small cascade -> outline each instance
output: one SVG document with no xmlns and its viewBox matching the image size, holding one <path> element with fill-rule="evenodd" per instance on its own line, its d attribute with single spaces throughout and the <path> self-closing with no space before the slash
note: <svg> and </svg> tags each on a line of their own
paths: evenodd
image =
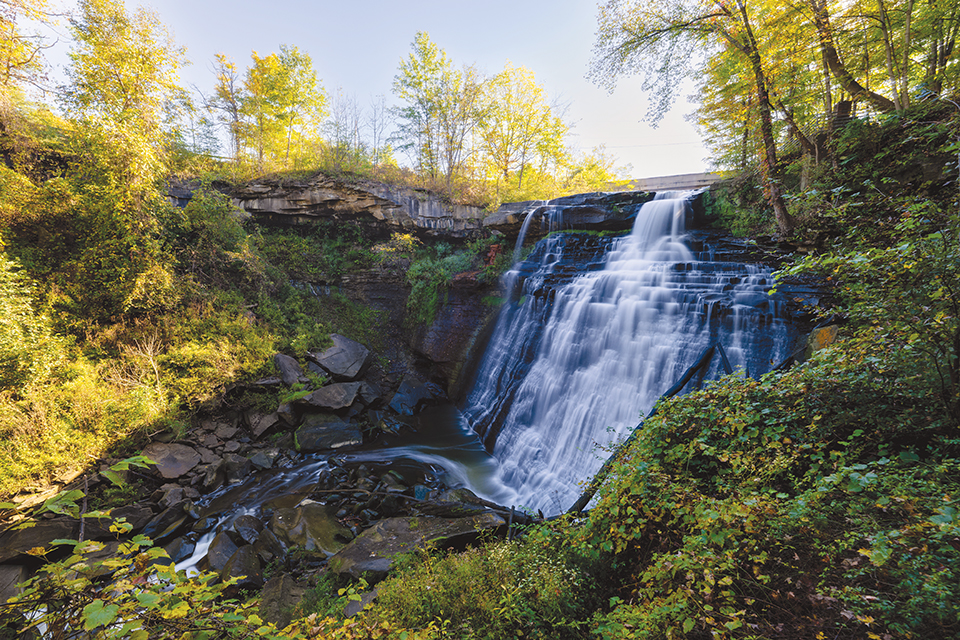
<svg viewBox="0 0 960 640">
<path fill-rule="evenodd" d="M 563 207 L 543 201 L 537 201 L 522 212 L 520 216 L 526 215 L 523 221 L 514 249 L 514 262 L 519 261 L 526 236 L 533 221 L 540 219 L 541 231 L 549 233 L 561 230 L 563 225 Z"/>
<path fill-rule="evenodd" d="M 721 341 L 734 368 L 757 376 L 785 354 L 791 337 L 776 297 L 767 294 L 774 281 L 769 269 L 717 260 L 709 246 L 695 256 L 686 242 L 687 194 L 664 193 L 641 207 L 631 235 L 611 240 L 584 239 L 596 243 L 594 255 L 579 248 L 578 265 L 571 265 L 573 246 L 568 234 L 557 234 L 542 241 L 529 259 L 506 275 L 510 301 L 504 306 L 464 409 L 464 417 L 500 462 L 496 480 L 503 488 L 496 492 L 502 505 L 506 494 L 513 504 L 555 515 L 569 508 L 580 494 L 578 484 L 587 480 L 600 468 L 607 449 L 628 433 L 711 342 Z"/>
</svg>

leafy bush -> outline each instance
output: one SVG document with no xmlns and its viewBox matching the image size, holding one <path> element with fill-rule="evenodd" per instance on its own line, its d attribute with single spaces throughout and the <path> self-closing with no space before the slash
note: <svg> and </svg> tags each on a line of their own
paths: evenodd
<svg viewBox="0 0 960 640">
<path fill-rule="evenodd" d="M 454 637 L 498 639 L 508 637 L 557 638 L 583 637 L 586 618 L 597 604 L 593 591 L 593 578 L 565 545 L 566 538 L 560 525 L 537 527 L 520 541 L 491 543 L 459 553 L 439 553 L 423 551 L 400 560 L 396 573 L 378 586 L 376 605 L 369 617 L 408 628 L 426 628 L 431 621 L 441 621 L 446 632 Z"/>
</svg>

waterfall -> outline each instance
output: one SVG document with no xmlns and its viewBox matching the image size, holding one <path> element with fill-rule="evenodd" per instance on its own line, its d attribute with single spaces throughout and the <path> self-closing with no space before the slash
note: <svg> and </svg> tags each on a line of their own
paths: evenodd
<svg viewBox="0 0 960 640">
<path fill-rule="evenodd" d="M 510 299 L 503 308 L 463 412 L 467 422 L 479 434 L 500 464 L 496 479 L 512 503 L 550 515 L 567 510 L 577 498 L 581 486 L 598 470 L 610 447 L 637 425 L 638 421 L 711 343 L 720 340 L 734 367 L 756 376 L 785 354 L 789 339 L 776 297 L 767 295 L 774 278 L 763 267 L 715 261 L 711 249 L 695 255 L 686 242 L 687 194 L 666 193 L 641 206 L 631 235 L 607 241 L 604 255 L 600 240 L 593 238 L 595 255 L 579 249 L 577 272 L 571 267 L 569 255 L 575 243 L 564 233 L 543 240 L 528 260 L 505 276 Z"/>
</svg>

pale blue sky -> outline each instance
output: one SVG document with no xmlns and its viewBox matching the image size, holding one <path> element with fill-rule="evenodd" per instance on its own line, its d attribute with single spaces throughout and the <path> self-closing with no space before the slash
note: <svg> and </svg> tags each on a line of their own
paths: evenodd
<svg viewBox="0 0 960 640">
<path fill-rule="evenodd" d="M 490 75 L 501 70 L 507 60 L 532 70 L 550 97 L 568 105 L 567 120 L 575 125 L 571 142 L 585 151 L 604 143 L 609 153 L 618 158 L 618 166 L 630 164 L 632 178 L 705 171 L 705 153 L 694 127 L 682 117 L 693 109 L 683 98 L 656 130 L 641 121 L 646 107 L 638 78 L 623 78 L 613 95 L 585 80 L 596 28 L 596 4 L 588 0 L 486 0 L 480 3 L 433 0 L 402 2 L 383 0 L 272 0 L 124 0 L 130 9 L 141 4 L 155 9 L 178 43 L 184 45 L 192 65 L 181 72 L 185 84 L 194 84 L 207 93 L 213 86 L 212 60 L 218 51 L 233 58 L 241 70 L 248 65 L 252 49 L 263 55 L 278 51 L 281 44 L 291 44 L 310 54 L 322 84 L 330 93 L 340 87 L 365 107 L 376 94 L 384 94 L 392 104 L 391 85 L 400 59 L 408 55 L 416 32 L 422 30 L 458 64 L 475 64 Z"/>
</svg>

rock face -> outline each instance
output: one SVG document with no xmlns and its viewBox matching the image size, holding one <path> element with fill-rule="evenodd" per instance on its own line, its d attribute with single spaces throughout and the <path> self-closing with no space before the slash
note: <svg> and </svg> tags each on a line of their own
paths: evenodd
<svg viewBox="0 0 960 640">
<path fill-rule="evenodd" d="M 318 175 L 305 180 L 286 180 L 263 178 L 232 189 L 229 193 L 237 206 L 258 219 L 281 224 L 301 224 L 313 221 L 348 222 L 362 225 L 382 235 L 397 231 L 416 231 L 423 234 L 452 237 L 466 237 L 482 229 L 495 229 L 515 238 L 527 214 L 551 217 L 561 210 L 565 228 L 598 229 L 629 229 L 640 205 L 653 197 L 650 193 L 632 191 L 628 192 L 580 194 L 547 201 L 535 201 L 505 204 L 492 214 L 480 207 L 450 204 L 442 201 L 438 195 L 424 190 L 394 187 L 370 181 L 349 182 Z M 177 202 L 186 202 L 181 193 Z"/>
<path fill-rule="evenodd" d="M 258 218 L 286 224 L 300 224 L 312 221 L 353 222 L 384 233 L 394 230 L 421 230 L 427 233 L 461 236 L 481 228 L 485 213 L 482 208 L 459 205 L 446 205 L 434 194 L 421 190 L 395 188 L 369 181 L 348 182 L 318 175 L 306 180 L 260 179 L 232 190 L 230 194 L 238 207 Z"/>
</svg>

